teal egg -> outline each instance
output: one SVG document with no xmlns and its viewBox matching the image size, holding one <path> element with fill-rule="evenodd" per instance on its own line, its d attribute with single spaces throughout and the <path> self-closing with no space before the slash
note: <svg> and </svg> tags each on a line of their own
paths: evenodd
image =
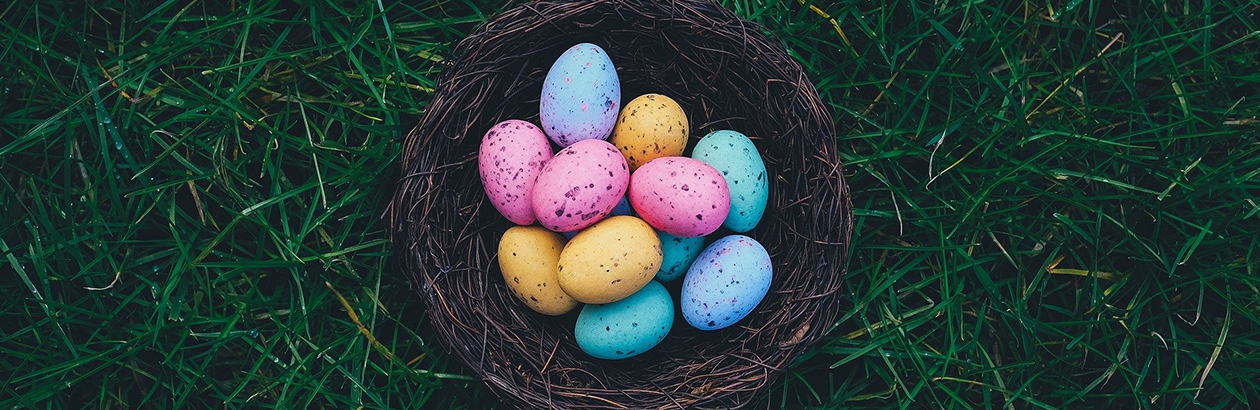
<svg viewBox="0 0 1260 410">
<path fill-rule="evenodd" d="M 734 232 L 743 233 L 752 230 L 762 218 L 766 210 L 769 194 L 769 177 L 764 163 L 755 145 L 749 138 L 738 132 L 729 130 L 720 130 L 709 133 L 694 146 L 692 157 L 706 163 L 721 172 L 726 180 L 730 194 L 730 210 L 722 225 Z"/>
<path fill-rule="evenodd" d="M 685 274 L 692 263 L 704 248 L 704 237 L 679 237 L 657 230 L 658 235 L 661 241 L 663 254 L 663 261 L 661 267 L 654 279 L 664 282 L 673 281 Z"/>
<path fill-rule="evenodd" d="M 624 299 L 608 304 L 589 304 L 584 307 L 578 317 L 575 328 L 575 336 L 578 346 L 586 353 L 597 358 L 609 360 L 619 360 L 635 356 L 649 350 L 661 342 L 672 327 L 675 313 L 672 299 L 666 289 L 659 282 L 651 281 L 639 291 Z"/>
</svg>

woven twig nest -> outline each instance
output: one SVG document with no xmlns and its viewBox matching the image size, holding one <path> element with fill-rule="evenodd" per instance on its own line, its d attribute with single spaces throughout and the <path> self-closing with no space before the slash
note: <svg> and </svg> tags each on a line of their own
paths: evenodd
<svg viewBox="0 0 1260 410">
<path fill-rule="evenodd" d="M 709 0 L 541 0 L 520 5 L 497 16 L 457 45 L 424 118 L 405 140 L 401 179 L 390 210 L 399 262 L 427 303 L 431 324 L 446 348 L 479 375 L 506 404 L 519 407 L 598 408 L 730 408 L 744 406 L 779 379 L 785 369 L 835 322 L 852 223 L 851 205 L 838 156 L 832 117 L 798 63 L 788 56 L 783 46 L 767 37 L 762 27 L 742 20 Z M 537 314 L 519 302 L 505 285 L 496 260 L 497 242 L 510 223 L 496 212 L 481 188 L 476 159 L 481 136 L 496 122 L 514 118 L 538 122 L 540 88 L 549 67 L 564 50 L 581 41 L 605 47 L 617 68 L 626 101 L 649 91 L 669 95 L 682 105 L 694 127 L 688 147 L 712 130 L 733 128 L 753 138 L 771 175 L 769 208 L 758 228 L 748 234 L 766 246 L 775 265 L 770 292 L 754 312 L 733 327 L 706 333 L 688 326 L 679 313 L 670 335 L 650 352 L 615 363 L 591 358 L 576 346 L 573 333 L 576 312 L 556 318 Z M 679 283 L 669 285 L 676 300 Z"/>
</svg>

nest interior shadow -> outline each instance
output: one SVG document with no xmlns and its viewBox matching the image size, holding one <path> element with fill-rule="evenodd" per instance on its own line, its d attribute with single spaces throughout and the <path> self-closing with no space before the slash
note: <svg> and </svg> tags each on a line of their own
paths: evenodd
<svg viewBox="0 0 1260 410">
<path fill-rule="evenodd" d="M 428 305 L 430 322 L 446 348 L 476 372 L 506 404 L 521 407 L 602 408 L 729 408 L 747 405 L 835 322 L 852 224 L 851 205 L 838 156 L 832 117 L 798 63 L 759 27 L 706 0 L 635 0 L 567 1 L 541 0 L 520 5 L 499 15 L 458 44 L 422 122 L 408 135 L 402 159 L 402 175 L 389 212 L 399 263 Z M 594 359 L 582 353 L 573 340 L 574 313 L 556 318 L 537 314 L 518 301 L 504 283 L 495 255 L 499 238 L 510 225 L 487 201 L 478 177 L 477 152 L 482 135 L 495 123 L 512 118 L 538 123 L 540 87 L 552 63 L 567 47 L 580 42 L 596 43 L 608 51 L 621 79 L 623 104 L 642 93 L 657 92 L 674 98 L 687 112 L 692 130 L 688 148 L 709 131 L 735 129 L 753 138 L 769 170 L 771 195 L 766 217 L 750 234 L 769 250 L 775 269 L 769 294 L 747 318 L 724 330 L 703 333 L 688 326 L 679 313 L 670 335 L 653 350 L 630 359 L 613 362 Z M 679 282 L 668 285 L 677 303 Z"/>
</svg>

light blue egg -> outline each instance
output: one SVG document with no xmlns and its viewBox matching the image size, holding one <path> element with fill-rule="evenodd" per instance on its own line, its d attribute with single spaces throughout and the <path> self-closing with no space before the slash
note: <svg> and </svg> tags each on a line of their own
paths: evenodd
<svg viewBox="0 0 1260 410">
<path fill-rule="evenodd" d="M 753 142 L 741 133 L 728 130 L 718 130 L 710 133 L 700 140 L 693 149 L 692 157 L 708 164 L 722 173 L 726 180 L 730 192 L 731 206 L 723 225 L 732 231 L 741 233 L 750 231 L 760 222 L 766 210 L 769 194 L 769 176 L 762 158 Z"/>
<path fill-rule="evenodd" d="M 705 249 L 691 266 L 686 275 L 681 292 L 681 306 L 683 315 L 688 323 L 700 330 L 716 330 L 731 326 L 745 317 L 760 303 L 769 290 L 772 277 L 772 264 L 768 253 L 761 244 L 749 237 L 741 235 L 730 235 L 720 239 Z"/>
<path fill-rule="evenodd" d="M 629 201 L 628 196 L 624 196 L 615 206 L 611 211 L 610 216 L 618 216 L 622 215 L 633 216 L 634 214 L 633 209 Z"/>
<path fill-rule="evenodd" d="M 588 43 L 580 43 L 569 48 L 554 63 L 544 79 L 540 101 L 540 122 L 544 131 L 552 141 L 562 147 L 587 139 L 607 139 L 614 127 L 621 103 L 621 88 L 616 70 L 608 54 L 599 46 Z"/>
<path fill-rule="evenodd" d="M 692 263 L 704 248 L 704 237 L 679 237 L 657 230 L 662 245 L 663 261 L 660 269 L 654 279 L 664 282 L 672 281 L 681 277 L 685 274 Z"/>
<path fill-rule="evenodd" d="M 584 307 L 578 317 L 575 328 L 575 336 L 578 346 L 586 353 L 597 358 L 611 360 L 625 359 L 646 352 L 661 342 L 672 327 L 675 312 L 672 299 L 666 289 L 659 282 L 651 281 L 646 286 L 630 296 L 619 301 L 603 305 L 589 304 Z"/>
<path fill-rule="evenodd" d="M 633 216 L 634 213 L 627 196 L 624 196 L 615 206 L 610 213 L 609 216 L 615 216 L 626 215 Z M 562 235 L 567 239 L 572 239 L 580 230 L 576 231 L 562 232 Z"/>
</svg>

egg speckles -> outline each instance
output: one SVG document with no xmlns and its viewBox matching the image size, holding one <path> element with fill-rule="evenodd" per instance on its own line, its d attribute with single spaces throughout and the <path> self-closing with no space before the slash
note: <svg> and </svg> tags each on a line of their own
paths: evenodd
<svg viewBox="0 0 1260 410">
<path fill-rule="evenodd" d="M 544 80 L 540 100 L 540 121 L 546 134 L 562 148 L 582 140 L 593 139 L 607 139 L 613 129 L 621 102 L 621 86 L 614 65 L 606 52 L 598 46 L 590 43 L 581 43 L 571 47 L 558 58 L 549 70 Z"/>
<path fill-rule="evenodd" d="M 629 167 L 632 171 L 656 158 L 682 155 L 689 135 L 689 127 L 685 113 L 676 101 L 666 96 L 658 94 L 645 94 L 630 101 L 622 110 L 618 117 L 610 142 L 626 156 Z"/>
<path fill-rule="evenodd" d="M 524 225 L 532 224 L 536 219 L 531 206 L 532 194 L 537 178 L 552 155 L 552 150 L 541 130 L 529 122 L 518 120 L 507 120 L 492 127 L 483 138 L 478 153 L 478 168 L 483 187 L 494 208 L 515 224 Z"/>
<path fill-rule="evenodd" d="M 659 269 L 662 259 L 661 243 L 652 229 L 640 219 L 629 216 L 614 216 L 600 222 L 576 235 L 561 252 L 558 270 L 558 278 L 561 288 L 579 302 L 602 304 L 620 300 L 636 292 L 652 279 Z"/>
<path fill-rule="evenodd" d="M 761 244 L 749 237 L 741 235 L 731 235 L 719 239 L 704 250 L 689 269 L 684 280 L 680 299 L 684 319 L 699 330 L 715 330 L 730 326 L 747 316 L 764 298 L 771 284 L 772 266 L 769 255 Z"/>
<path fill-rule="evenodd" d="M 599 305 L 593 304 L 585 306 L 580 313 L 575 325 L 574 336 L 579 347 L 588 354 L 597 358 L 609 360 L 617 360 L 632 357 L 647 351 L 661 342 L 671 329 L 675 316 L 673 302 L 667 290 L 659 283 L 652 281 L 632 295 L 620 301 Z"/>
<path fill-rule="evenodd" d="M 670 234 L 685 237 L 705 236 L 720 227 L 730 208 L 730 199 L 726 181 L 719 172 L 712 167 L 698 160 L 684 157 L 662 157 L 643 165 L 632 175 L 629 191 L 630 201 L 636 213 L 654 227 Z"/>
<path fill-rule="evenodd" d="M 515 226 L 507 230 L 500 241 L 498 249 L 499 265 L 505 281 L 516 297 L 533 310 L 546 315 L 560 315 L 568 312 L 577 306 L 578 302 L 562 291 L 557 279 L 558 265 L 560 254 L 566 243 L 558 234 L 536 226 Z"/>
<path fill-rule="evenodd" d="M 604 140 L 582 140 L 561 150 L 545 166 L 536 180 L 532 197 L 532 208 L 539 221 L 545 228 L 559 232 L 580 230 L 597 222 L 609 214 L 626 192 L 629 175 L 627 166 L 619 151 Z"/>
<path fill-rule="evenodd" d="M 697 143 L 691 156 L 710 165 L 722 173 L 727 182 L 731 199 L 730 211 L 722 225 L 735 232 L 741 233 L 750 231 L 758 224 L 766 211 L 769 195 L 769 176 L 764 163 L 755 145 L 749 138 L 738 132 L 727 130 L 719 130 L 708 134 Z"/>
</svg>

